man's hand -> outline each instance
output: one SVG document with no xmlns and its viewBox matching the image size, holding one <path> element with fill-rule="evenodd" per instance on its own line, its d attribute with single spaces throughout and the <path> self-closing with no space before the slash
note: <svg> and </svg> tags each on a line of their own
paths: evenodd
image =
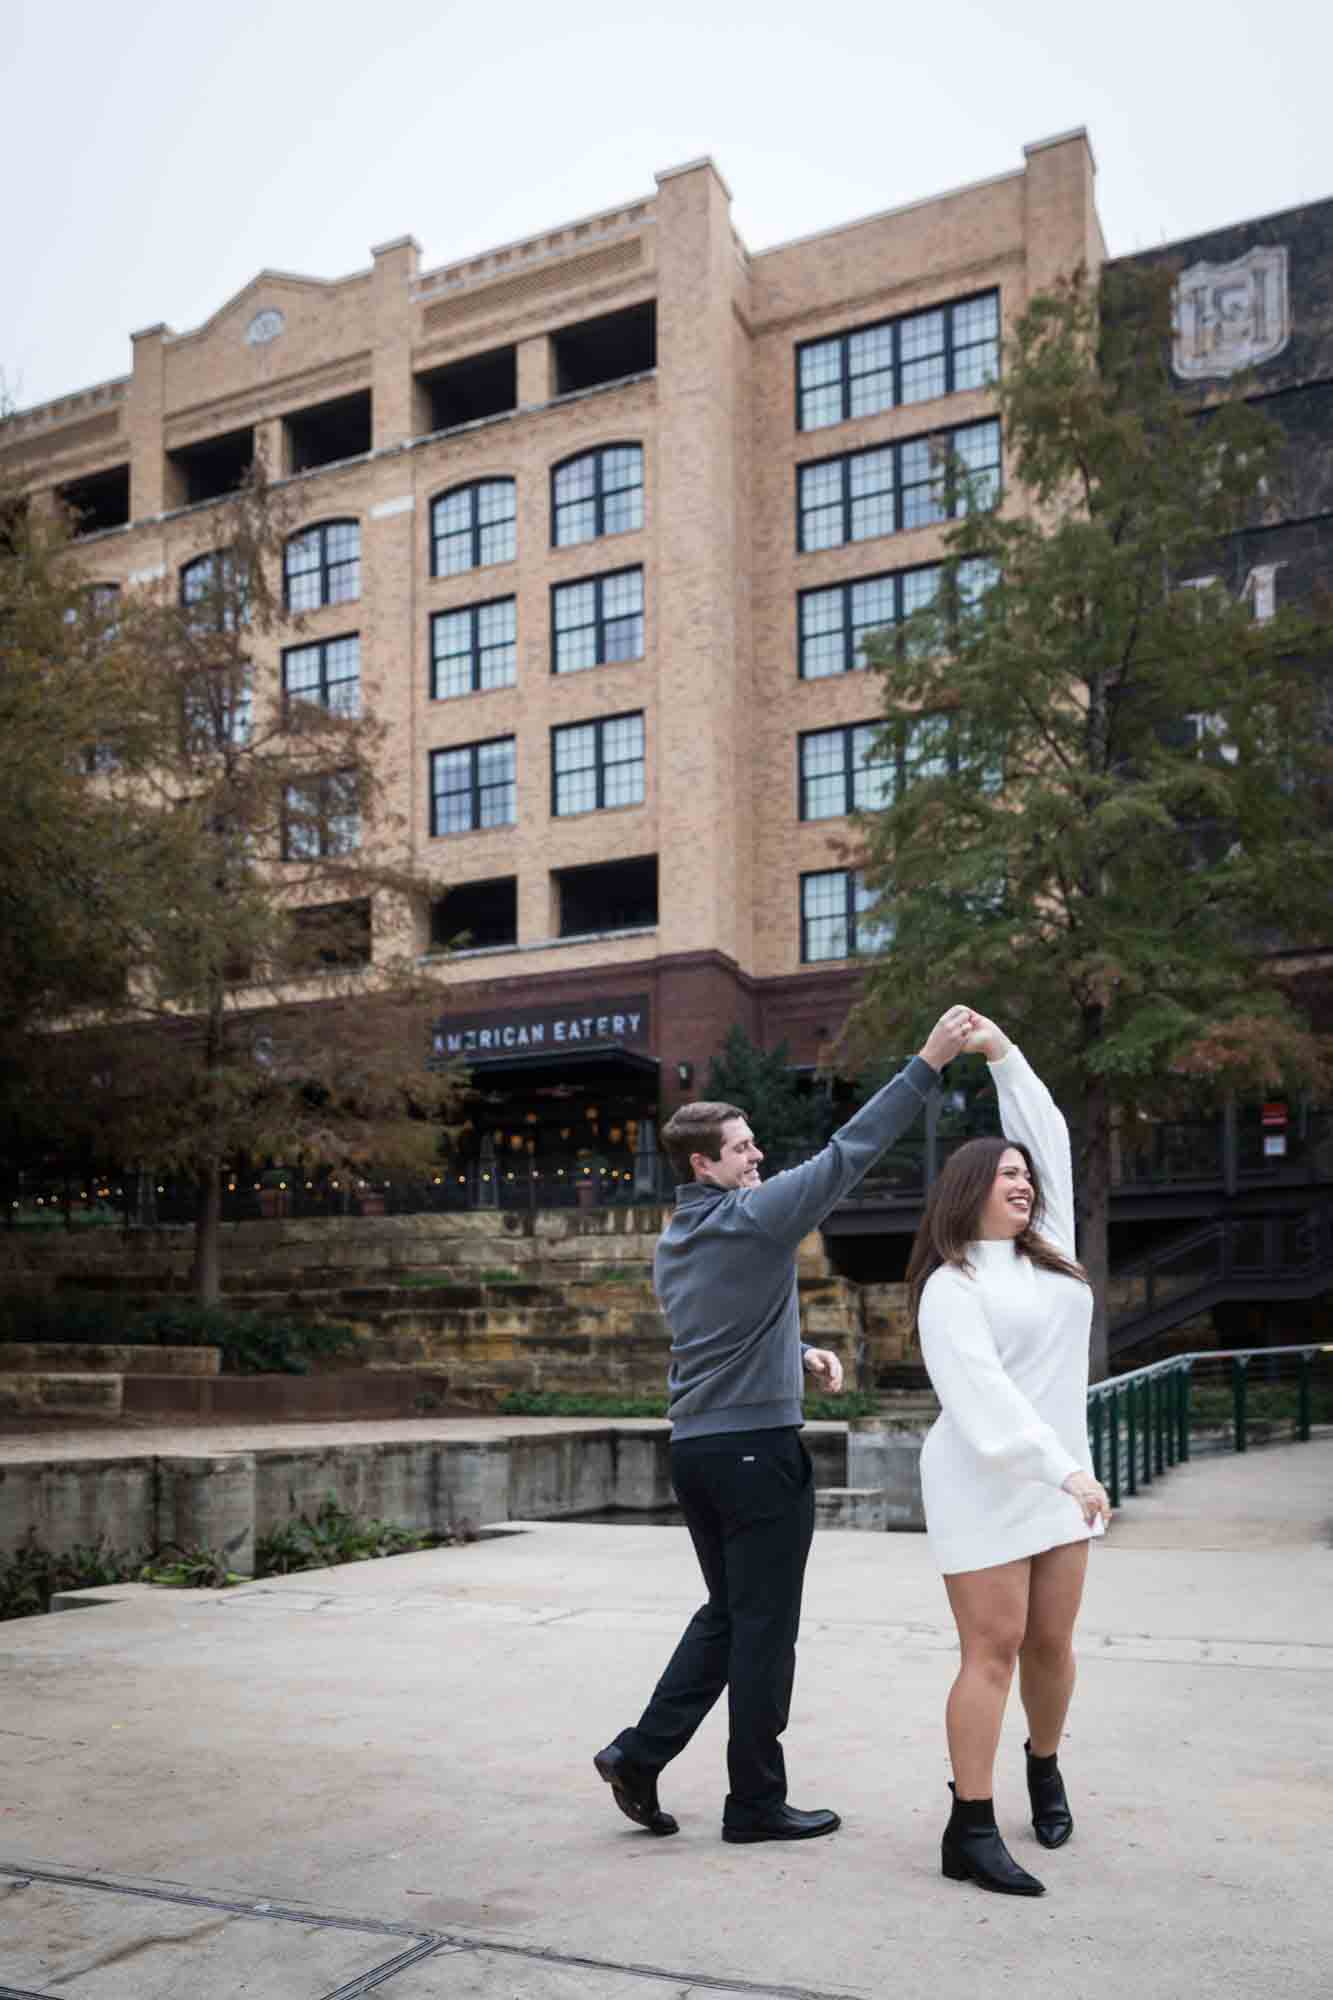
<svg viewBox="0 0 1333 2000">
<path fill-rule="evenodd" d="M 829 1393 L 836 1394 L 841 1392 L 845 1380 L 842 1365 L 837 1355 L 830 1351 L 812 1348 L 804 1352 L 803 1363 L 805 1371 L 814 1378 L 819 1387 Z"/>
<path fill-rule="evenodd" d="M 954 1005 L 944 1013 L 931 1031 L 918 1054 L 937 1072 L 962 1051 L 981 1019 L 968 1006 Z"/>
</svg>

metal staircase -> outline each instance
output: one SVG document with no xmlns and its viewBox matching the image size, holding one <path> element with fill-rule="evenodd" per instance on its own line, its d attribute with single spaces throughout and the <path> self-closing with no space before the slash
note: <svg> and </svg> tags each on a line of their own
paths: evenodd
<svg viewBox="0 0 1333 2000">
<path fill-rule="evenodd" d="M 1111 1272 L 1108 1286 L 1109 1354 L 1113 1360 L 1198 1314 L 1225 1301 L 1307 1299 L 1333 1287 L 1333 1203 L 1330 1199 L 1305 1208 L 1243 1214 L 1212 1221 Z"/>
</svg>

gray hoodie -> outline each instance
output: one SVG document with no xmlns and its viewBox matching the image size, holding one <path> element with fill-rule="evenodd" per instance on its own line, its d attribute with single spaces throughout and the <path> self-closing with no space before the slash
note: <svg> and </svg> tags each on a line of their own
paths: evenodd
<svg viewBox="0 0 1333 2000">
<path fill-rule="evenodd" d="M 696 1180 L 678 1187 L 674 1215 L 658 1241 L 653 1283 L 671 1334 L 668 1388 L 673 1441 L 725 1432 L 799 1426 L 802 1422 L 803 1367 L 798 1302 L 796 1251 L 801 1241 L 856 1186 L 881 1153 L 911 1125 L 939 1080 L 936 1071 L 918 1056 L 860 1109 L 813 1159 L 754 1188 L 727 1191 Z"/>
</svg>

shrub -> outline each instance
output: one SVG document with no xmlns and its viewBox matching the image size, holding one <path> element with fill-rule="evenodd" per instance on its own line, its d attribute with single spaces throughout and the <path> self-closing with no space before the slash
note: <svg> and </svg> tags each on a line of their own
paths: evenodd
<svg viewBox="0 0 1333 2000">
<path fill-rule="evenodd" d="M 22 1549 L 0 1558 L 0 1621 L 48 1612 L 52 1595 L 68 1591 L 136 1580 L 144 1561 L 143 1555 L 111 1549 L 100 1536 L 92 1545 L 76 1545 L 60 1553 L 48 1552 L 31 1539 Z"/>
<path fill-rule="evenodd" d="M 350 1515 L 330 1493 L 321 1504 L 313 1521 L 304 1513 L 255 1540 L 255 1577 L 284 1574 L 352 1562 L 377 1559 L 468 1539 L 463 1533 L 437 1534 L 417 1533 L 374 1518 L 365 1519 Z"/>
<path fill-rule="evenodd" d="M 217 1346 L 221 1351 L 223 1372 L 241 1374 L 264 1372 L 307 1373 L 314 1360 L 329 1358 L 358 1345 L 356 1330 L 342 1323 L 317 1323 L 247 1312 L 226 1305 L 203 1307 L 187 1299 L 149 1303 L 117 1296 L 41 1296 L 0 1298 L 0 1340 L 56 1344 L 67 1342 L 178 1346 Z"/>
<path fill-rule="evenodd" d="M 668 1409 L 665 1394 L 645 1397 L 533 1391 L 510 1391 L 499 1401 L 498 1412 L 505 1415 L 573 1416 L 642 1418 L 665 1417 Z M 876 1413 L 879 1398 L 871 1392 L 847 1391 L 837 1396 L 811 1395 L 805 1398 L 804 1411 L 807 1420 L 844 1420 Z"/>
</svg>

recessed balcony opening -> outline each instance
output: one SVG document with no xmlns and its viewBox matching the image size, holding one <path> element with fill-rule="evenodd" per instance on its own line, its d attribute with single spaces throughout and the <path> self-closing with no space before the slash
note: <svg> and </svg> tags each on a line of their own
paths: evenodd
<svg viewBox="0 0 1333 2000">
<path fill-rule="evenodd" d="M 290 414 L 284 421 L 287 444 L 287 460 L 292 474 L 368 454 L 372 448 L 372 401 L 369 390 Z"/>
<path fill-rule="evenodd" d="M 168 463 L 176 477 L 180 505 L 191 505 L 226 497 L 244 484 L 254 463 L 254 427 L 248 428 L 168 452 Z"/>
<path fill-rule="evenodd" d="M 24 496 L 12 497 L 0 497 L 0 555 L 13 556 L 17 555 L 27 533 L 29 513 L 27 500 Z"/>
<path fill-rule="evenodd" d="M 306 907 L 293 912 L 285 969 L 292 976 L 334 969 L 369 965 L 372 948 L 371 906 L 368 897 L 343 902 Z"/>
<path fill-rule="evenodd" d="M 427 401 L 427 425 L 432 433 L 514 411 L 517 406 L 517 380 L 516 349 L 512 345 L 465 359 L 418 376 L 416 380 Z"/>
<path fill-rule="evenodd" d="M 73 534 L 78 538 L 129 524 L 130 518 L 130 468 L 128 463 L 80 480 L 72 481 L 56 489 L 58 499 L 69 512 Z"/>
<path fill-rule="evenodd" d="M 654 927 L 658 921 L 658 860 L 656 855 L 556 871 L 554 876 L 559 900 L 559 936 L 563 938 L 623 929 Z"/>
<path fill-rule="evenodd" d="M 556 395 L 564 395 L 653 370 L 656 365 L 656 302 L 651 301 L 569 327 L 552 336 Z"/>
<path fill-rule="evenodd" d="M 517 877 L 508 877 L 456 885 L 431 907 L 431 948 L 456 951 L 493 949 L 517 943 Z"/>
</svg>

